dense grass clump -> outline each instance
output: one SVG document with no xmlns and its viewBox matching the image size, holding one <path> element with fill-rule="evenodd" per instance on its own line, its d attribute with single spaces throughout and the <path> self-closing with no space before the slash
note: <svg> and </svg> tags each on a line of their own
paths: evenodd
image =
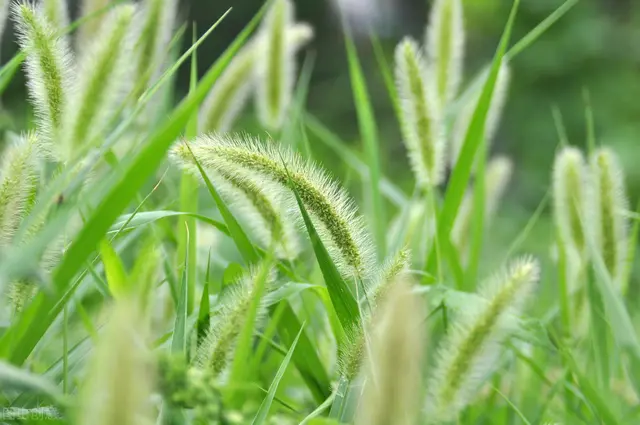
<svg viewBox="0 0 640 425">
<path fill-rule="evenodd" d="M 37 4 L 16 1 L 10 8 L 20 52 L 0 69 L 1 90 L 22 65 L 34 119 L 19 135 L 7 131 L 0 162 L 0 423 L 125 424 L 355 424 L 359 425 L 478 424 L 636 424 L 640 419 L 640 340 L 633 277 L 639 216 L 629 210 L 621 162 L 612 147 L 600 146 L 592 127 L 586 148 L 570 146 L 562 133 L 555 163 L 549 168 L 551 208 L 546 209 L 546 198 L 528 221 L 509 226 L 510 192 L 522 183 L 516 160 L 489 151 L 507 98 L 511 64 L 576 2 L 570 0 L 510 48 L 517 0 L 491 64 L 469 82 L 464 82 L 464 1 L 438 0 L 433 3 L 423 42 L 404 37 L 391 53 L 372 38 L 407 153 L 407 169 L 416 182 L 411 196 L 386 174 L 368 87 L 349 28 L 345 28 L 347 58 L 364 155 L 345 143 L 304 107 L 312 60 L 297 77 L 297 55 L 311 43 L 315 30 L 296 19 L 292 0 L 270 0 L 200 79 L 196 71 L 198 47 L 230 12 L 222 16 L 185 53 L 177 50 L 184 32 L 175 0 L 128 2 L 82 1 L 80 21 L 69 24 L 70 9 L 64 0 L 45 0 Z M 191 89 L 182 99 L 170 88 L 171 77 L 190 61 Z M 339 163 L 322 159 L 319 144 L 334 150 Z M 349 182 L 336 177 L 345 166 L 351 172 Z M 553 232 L 542 226 L 550 212 Z M 239 126 L 241 122 L 258 123 L 260 128 Z"/>
</svg>

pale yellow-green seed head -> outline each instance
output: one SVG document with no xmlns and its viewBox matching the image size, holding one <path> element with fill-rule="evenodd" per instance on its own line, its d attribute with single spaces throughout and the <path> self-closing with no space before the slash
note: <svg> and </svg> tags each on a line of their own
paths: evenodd
<svg viewBox="0 0 640 425">
<path fill-rule="evenodd" d="M 462 77 L 464 65 L 464 39 L 463 6 L 461 0 L 437 0 L 433 4 L 426 33 L 426 43 L 430 69 L 436 82 L 439 106 L 443 110 L 454 100 L 458 93 Z"/>
<path fill-rule="evenodd" d="M 237 174 L 250 179 L 264 189 L 274 188 L 273 196 L 283 196 L 289 200 L 292 213 L 302 228 L 305 228 L 291 189 L 295 188 L 311 217 L 318 233 L 339 271 L 347 278 L 359 277 L 365 279 L 373 273 L 374 254 L 370 235 L 352 199 L 344 189 L 332 180 L 324 170 L 278 143 L 266 143 L 255 140 L 245 135 L 212 134 L 200 137 L 190 144 L 191 149 L 200 163 L 205 169 L 232 174 Z M 172 151 L 174 157 L 186 167 L 194 167 L 193 158 L 185 145 L 177 145 Z"/>
<path fill-rule="evenodd" d="M 255 72 L 257 84 L 256 103 L 259 118 L 262 124 L 269 129 L 279 129 L 284 122 L 289 105 L 291 101 L 294 83 L 295 65 L 295 51 L 287 35 L 287 29 L 292 26 L 294 18 L 294 6 L 291 0 L 275 0 L 267 14 L 257 35 L 264 44 L 264 49 L 259 49 L 255 64 Z"/>
<path fill-rule="evenodd" d="M 580 258 L 584 259 L 587 253 L 587 246 L 584 231 L 587 219 L 586 190 L 587 171 L 585 161 L 582 153 L 579 149 L 572 147 L 565 147 L 556 156 L 553 172 L 553 185 L 554 219 L 560 242 L 569 259 L 574 253 Z"/>
<path fill-rule="evenodd" d="M 64 118 L 64 112 L 68 104 L 75 69 L 71 54 L 66 37 L 59 35 L 57 30 L 46 18 L 41 10 L 28 3 L 14 3 L 12 10 L 13 19 L 16 24 L 16 29 L 19 43 L 26 55 L 24 65 L 27 77 L 27 86 L 30 99 L 34 107 L 36 118 L 37 131 L 41 137 L 43 143 L 50 143 L 53 154 L 59 154 L 60 146 L 60 134 Z"/>
<path fill-rule="evenodd" d="M 373 326 L 370 337 L 370 354 L 364 362 L 365 376 L 363 397 L 354 422 L 358 425 L 415 425 L 419 413 L 422 376 L 423 345 L 425 340 L 424 311 L 423 300 L 417 295 L 411 292 L 411 287 L 405 279 L 396 283 L 373 318 Z"/>
<path fill-rule="evenodd" d="M 435 84 L 428 76 L 427 64 L 418 44 L 410 38 L 404 38 L 396 48 L 395 55 L 395 66 L 396 84 L 400 101 L 401 121 L 402 133 L 412 167 L 417 180 L 422 186 L 436 186 L 441 182 L 444 176 L 444 141 L 441 116 L 439 109 Z"/>
<path fill-rule="evenodd" d="M 62 35 L 69 25 L 70 24 L 69 15 L 69 7 L 66 0 L 41 0 L 40 7 L 42 10 L 44 15 L 52 26 L 57 31 L 58 35 Z"/>
<path fill-rule="evenodd" d="M 430 423 L 454 422 L 458 415 L 472 400 L 477 393 L 480 385 L 493 371 L 501 352 L 501 343 L 515 326 L 514 318 L 521 312 L 525 302 L 533 290 L 539 278 L 539 265 L 534 259 L 524 258 L 513 263 L 506 271 L 500 272 L 481 286 L 480 295 L 487 301 L 476 307 L 459 313 L 452 322 L 446 338 L 439 351 L 429 384 L 429 392 L 426 402 L 426 413 Z"/>
<path fill-rule="evenodd" d="M 591 177 L 588 204 L 587 208 L 589 212 L 587 217 L 588 229 L 591 233 L 598 253 L 602 258 L 611 277 L 619 289 L 624 289 L 625 284 L 623 280 L 627 264 L 628 224 L 624 214 L 628 207 L 628 201 L 626 197 L 623 170 L 615 153 L 609 148 L 603 147 L 596 150 L 590 157 L 590 171 Z"/>
</svg>

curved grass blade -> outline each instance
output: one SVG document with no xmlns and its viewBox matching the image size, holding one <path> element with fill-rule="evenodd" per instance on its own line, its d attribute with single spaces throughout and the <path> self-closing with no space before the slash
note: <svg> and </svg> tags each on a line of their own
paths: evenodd
<svg viewBox="0 0 640 425">
<path fill-rule="evenodd" d="M 446 192 L 443 205 L 438 218 L 437 239 L 442 242 L 449 239 L 449 235 L 467 187 L 478 149 L 484 149 L 484 143 L 485 124 L 499 73 L 509 41 L 520 1 L 515 0 L 512 7 L 511 12 L 496 53 L 487 79 L 484 85 L 470 124 L 466 134 L 457 165 L 454 169 Z M 429 255 L 427 271 L 434 271 L 436 259 L 434 255 Z"/>
<path fill-rule="evenodd" d="M 303 327 L 302 326 L 296 337 L 290 347 L 275 376 L 269 388 L 267 395 L 261 404 L 259 409 L 255 417 L 252 422 L 252 425 L 260 425 L 264 424 L 275 396 L 278 386 L 284 375 L 297 345 L 300 337 L 303 331 Z"/>
</svg>

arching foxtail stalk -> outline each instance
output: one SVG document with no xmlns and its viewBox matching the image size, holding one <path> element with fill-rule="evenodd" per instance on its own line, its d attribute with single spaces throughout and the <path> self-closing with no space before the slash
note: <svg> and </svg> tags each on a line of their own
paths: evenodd
<svg viewBox="0 0 640 425">
<path fill-rule="evenodd" d="M 346 191 L 329 178 L 324 171 L 287 148 L 275 143 L 263 143 L 245 136 L 215 134 L 198 138 L 190 146 L 196 158 L 207 169 L 237 175 L 263 185 L 268 182 L 263 188 L 274 187 L 274 196 L 284 195 L 290 202 L 295 212 L 291 189 L 296 189 L 310 214 L 320 237 L 327 248 L 331 257 L 342 274 L 348 278 L 357 277 L 365 279 L 372 275 L 374 262 L 371 238 L 353 201 Z M 173 154 L 184 166 L 194 167 L 192 156 L 186 146 L 178 145 L 173 150 Z"/>
</svg>

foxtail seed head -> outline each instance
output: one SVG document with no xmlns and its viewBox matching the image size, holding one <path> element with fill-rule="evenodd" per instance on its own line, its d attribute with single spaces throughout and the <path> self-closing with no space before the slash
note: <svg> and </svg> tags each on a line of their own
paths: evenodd
<svg viewBox="0 0 640 425">
<path fill-rule="evenodd" d="M 462 78 L 464 54 L 463 6 L 461 0 L 436 0 L 432 7 L 429 24 L 426 33 L 426 43 L 429 62 L 437 84 L 439 107 L 443 110 L 457 96 Z"/>
<path fill-rule="evenodd" d="M 581 151 L 573 147 L 565 147 L 556 155 L 553 173 L 554 218 L 560 242 L 571 259 L 576 255 L 583 258 L 586 254 L 586 242 L 584 233 L 586 216 L 586 185 L 587 171 L 585 161 Z"/>
<path fill-rule="evenodd" d="M 502 66 L 499 72 L 485 124 L 485 138 L 487 146 L 491 143 L 495 136 L 499 126 L 501 118 L 508 96 L 508 90 L 511 77 L 511 72 L 507 62 L 503 61 Z M 450 159 L 451 167 L 454 167 L 464 143 L 468 129 L 479 100 L 480 93 L 476 93 L 468 102 L 462 106 L 455 119 L 452 131 L 450 154 Z"/>
<path fill-rule="evenodd" d="M 238 115 L 246 104 L 255 82 L 253 73 L 256 66 L 256 60 L 260 55 L 260 50 L 265 48 L 265 39 L 259 38 L 250 42 L 234 57 L 223 74 L 221 75 L 205 100 L 201 109 L 199 120 L 201 133 L 216 131 L 224 132 L 231 129 Z M 313 30 L 308 24 L 298 23 L 291 28 L 287 30 L 288 45 L 292 45 L 295 52 L 306 44 L 313 38 Z"/>
<path fill-rule="evenodd" d="M 434 186 L 442 182 L 444 169 L 444 141 L 435 85 L 427 74 L 427 65 L 417 43 L 409 38 L 405 38 L 395 49 L 395 65 L 396 83 L 400 100 L 402 123 L 402 132 L 414 173 L 420 184 L 430 186 Z"/>
<path fill-rule="evenodd" d="M 25 65 L 28 92 L 35 109 L 38 133 L 42 135 L 44 142 L 59 144 L 59 139 L 63 118 L 63 113 L 67 105 L 74 67 L 67 39 L 63 36 L 59 36 L 56 29 L 48 21 L 40 10 L 29 3 L 14 3 L 12 7 L 12 15 L 16 25 L 19 44 L 26 54 Z"/>
<path fill-rule="evenodd" d="M 141 10 L 142 18 L 140 24 L 141 29 L 135 47 L 135 75 L 138 79 L 136 87 L 140 90 L 145 90 L 150 79 L 156 77 L 161 68 L 165 59 L 165 54 L 173 33 L 177 4 L 177 0 L 143 0 Z"/>
<path fill-rule="evenodd" d="M 529 258 L 525 258 L 513 263 L 506 272 L 501 272 L 481 286 L 480 294 L 487 302 L 472 311 L 462 313 L 452 323 L 445 341 L 439 351 L 434 372 L 429 384 L 429 394 L 427 400 L 427 415 L 433 423 L 453 421 L 471 400 L 477 392 L 481 383 L 492 373 L 500 353 L 500 344 L 514 326 L 512 315 L 519 315 L 525 302 L 534 289 L 539 277 L 538 262 Z"/>
<path fill-rule="evenodd" d="M 253 298 L 259 295 L 256 290 L 255 279 L 261 275 L 254 269 L 249 275 L 241 277 L 236 283 L 226 289 L 222 296 L 216 316 L 212 321 L 211 326 L 206 336 L 198 348 L 194 363 L 203 369 L 207 369 L 216 377 L 226 370 L 234 353 L 237 340 L 244 327 L 249 309 Z M 266 308 L 263 297 L 257 310 L 256 322 L 260 322 L 266 314 Z"/>
<path fill-rule="evenodd" d="M 276 191 L 291 202 L 291 209 L 297 212 L 291 190 L 295 188 L 312 219 L 320 237 L 327 248 L 331 257 L 342 274 L 349 278 L 356 276 L 367 278 L 371 275 L 374 255 L 370 235 L 366 229 L 362 218 L 358 213 L 354 202 L 344 189 L 337 184 L 321 169 L 311 162 L 303 159 L 296 153 L 276 143 L 264 143 L 243 135 L 239 136 L 213 134 L 200 137 L 190 144 L 191 150 L 202 166 L 208 169 L 232 175 L 237 174 L 250 179 L 263 188 L 274 187 Z M 182 162 L 184 167 L 194 167 L 193 158 L 185 145 L 178 145 L 173 150 L 174 157 Z"/>
<path fill-rule="evenodd" d="M 81 0 L 80 11 L 80 16 L 88 19 L 78 29 L 77 36 L 75 41 L 76 51 L 81 52 L 86 48 L 92 44 L 106 19 L 106 13 L 104 13 L 104 9 L 108 7 L 112 0 Z"/>
<path fill-rule="evenodd" d="M 270 129 L 276 129 L 281 127 L 291 100 L 294 81 L 295 67 L 295 61 L 294 50 L 286 34 L 288 28 L 292 27 L 294 16 L 294 7 L 291 0 L 275 0 L 259 30 L 258 35 L 264 44 L 264 49 L 258 49 L 255 69 L 257 81 L 257 90 L 256 103 L 260 120 L 264 126 Z"/>
<path fill-rule="evenodd" d="M 418 415 L 421 384 L 423 351 L 423 343 L 425 339 L 424 318 L 424 310 L 421 299 L 411 291 L 410 285 L 405 281 L 400 281 L 393 287 L 373 319 L 373 328 L 371 334 L 371 348 L 368 352 L 372 355 L 365 362 L 366 378 L 363 398 L 356 416 L 356 425 L 385 425 L 389 424 L 404 425 L 415 424 Z"/>
<path fill-rule="evenodd" d="M 146 331 L 140 324 L 145 322 L 141 317 L 136 302 L 129 299 L 119 300 L 112 308 L 110 320 L 102 334 L 92 358 L 87 379 L 81 393 L 81 406 L 77 423 L 90 423 L 98 425 L 131 425 L 151 422 L 149 397 L 151 396 L 151 366 L 149 356 L 150 351 L 146 347 Z"/>
<path fill-rule="evenodd" d="M 83 50 L 79 63 L 79 74 L 65 117 L 63 137 L 65 159 L 69 160 L 96 140 L 103 133 L 127 86 L 130 69 L 130 62 L 134 39 L 132 35 L 134 17 L 136 9 L 134 5 L 122 5 L 114 8 L 101 29 L 101 35 Z"/>
<path fill-rule="evenodd" d="M 623 171 L 616 155 L 610 148 L 602 147 L 595 151 L 590 158 L 591 181 L 589 194 L 588 209 L 591 213 L 588 217 L 588 228 L 593 234 L 597 249 L 604 262 L 611 277 L 620 289 L 624 289 L 624 276 L 627 259 L 628 234 L 628 224 L 623 214 L 628 208 L 628 202 L 626 197 Z"/>
<path fill-rule="evenodd" d="M 36 186 L 38 171 L 38 143 L 35 133 L 29 133 L 19 137 L 3 151 L 0 172 L 0 247 L 9 245 L 25 214 L 29 210 Z"/>
</svg>

